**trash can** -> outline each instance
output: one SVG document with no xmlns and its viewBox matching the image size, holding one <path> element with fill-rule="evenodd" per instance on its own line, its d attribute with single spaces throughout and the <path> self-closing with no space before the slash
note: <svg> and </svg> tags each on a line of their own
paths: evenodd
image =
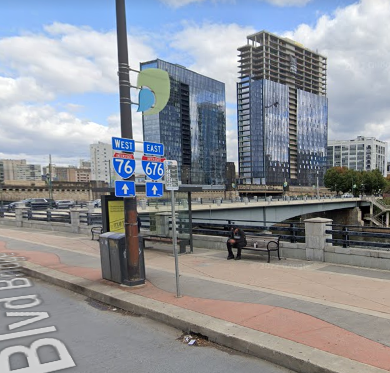
<svg viewBox="0 0 390 373">
<path fill-rule="evenodd" d="M 101 263 L 102 273 L 102 278 L 108 280 L 112 281 L 111 270 L 110 256 L 109 249 L 109 245 L 108 238 L 113 234 L 110 232 L 106 232 L 108 233 L 101 234 L 99 238 L 100 252 Z"/>
<path fill-rule="evenodd" d="M 128 279 L 126 247 L 125 234 L 119 233 L 108 232 L 101 235 L 99 239 L 102 270 L 102 278 L 118 283 L 124 283 L 124 280 Z M 142 243 L 142 236 L 139 239 L 139 255 L 140 253 L 139 263 L 140 279 L 145 279 L 145 267 Z"/>
<path fill-rule="evenodd" d="M 127 278 L 126 252 L 125 251 L 125 234 L 121 233 L 112 233 L 108 239 L 109 245 L 109 250 L 111 273 L 111 281 L 118 283 L 122 283 L 123 279 Z"/>
</svg>

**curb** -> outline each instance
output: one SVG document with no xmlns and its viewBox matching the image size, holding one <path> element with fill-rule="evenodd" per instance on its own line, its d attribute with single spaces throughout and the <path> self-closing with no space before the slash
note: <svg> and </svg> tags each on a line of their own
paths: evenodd
<svg viewBox="0 0 390 373">
<path fill-rule="evenodd" d="M 192 332 L 205 336 L 212 342 L 267 361 L 300 373 L 354 373 L 358 372 L 373 373 L 389 373 L 388 371 L 371 366 L 278 337 L 277 337 L 206 315 L 121 290 L 119 286 L 111 286 L 85 279 L 34 264 L 25 262 L 22 269 L 24 273 L 52 284 L 70 290 L 115 307 L 162 322 L 170 326 L 188 333 Z"/>
</svg>

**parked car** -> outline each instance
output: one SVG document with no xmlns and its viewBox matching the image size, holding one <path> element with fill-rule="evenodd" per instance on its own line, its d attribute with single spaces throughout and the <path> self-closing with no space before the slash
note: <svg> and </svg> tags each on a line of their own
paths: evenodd
<svg viewBox="0 0 390 373">
<path fill-rule="evenodd" d="M 56 201 L 53 199 L 46 199 L 49 203 L 49 208 L 55 208 L 56 206 Z"/>
<path fill-rule="evenodd" d="M 353 198 L 354 197 L 353 194 L 349 193 L 344 193 L 342 196 L 342 198 Z"/>
<path fill-rule="evenodd" d="M 30 199 L 26 199 L 19 201 L 10 203 L 7 207 L 8 211 L 14 211 L 16 206 L 19 204 L 24 204 L 25 207 L 28 207 L 34 210 L 44 210 L 53 207 L 53 203 L 51 199 L 39 198 L 28 198 Z"/>
<path fill-rule="evenodd" d="M 25 199 L 23 200 L 9 203 L 6 207 L 8 211 L 15 211 L 15 207 L 19 204 L 23 204 L 22 203 L 26 206 L 28 206 L 28 202 L 32 199 Z"/>
<path fill-rule="evenodd" d="M 76 204 L 74 200 L 57 200 L 56 203 L 56 207 L 59 209 L 68 209 L 75 206 L 75 204 Z"/>
</svg>

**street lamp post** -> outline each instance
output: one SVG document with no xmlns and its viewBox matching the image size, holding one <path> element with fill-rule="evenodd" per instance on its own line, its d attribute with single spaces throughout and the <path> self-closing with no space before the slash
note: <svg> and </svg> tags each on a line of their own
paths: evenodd
<svg viewBox="0 0 390 373">
<path fill-rule="evenodd" d="M 118 71 L 119 83 L 120 105 L 121 131 L 121 137 L 132 139 L 133 135 L 131 109 L 130 86 L 130 79 L 128 59 L 127 30 L 126 23 L 125 0 L 116 0 L 117 39 L 118 55 Z M 140 258 L 138 236 L 137 209 L 137 204 L 136 197 L 124 197 L 124 214 L 125 236 L 125 247 L 126 253 L 128 278 L 124 280 L 124 284 L 131 286 L 141 285 L 145 283 L 145 279 L 141 276 L 140 269 Z M 134 181 L 136 176 L 132 175 L 130 180 Z"/>
</svg>

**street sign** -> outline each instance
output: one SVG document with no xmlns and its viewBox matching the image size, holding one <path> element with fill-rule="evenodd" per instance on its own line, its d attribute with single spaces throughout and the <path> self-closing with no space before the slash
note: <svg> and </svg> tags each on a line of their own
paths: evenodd
<svg viewBox="0 0 390 373">
<path fill-rule="evenodd" d="M 134 140 L 125 138 L 122 138 L 112 137 L 112 149 L 115 150 L 129 152 L 135 152 L 135 144 Z"/>
<path fill-rule="evenodd" d="M 159 143 L 148 142 L 144 141 L 144 154 L 154 155 L 163 156 L 164 154 L 164 145 Z"/>
<path fill-rule="evenodd" d="M 120 197 L 135 197 L 135 182 L 131 181 L 116 180 L 115 183 L 115 196 Z"/>
<path fill-rule="evenodd" d="M 166 167 L 165 182 L 165 186 L 166 190 L 172 190 L 170 191 L 178 190 L 179 188 L 178 168 L 177 161 L 175 160 L 165 160 L 164 163 Z"/>
<path fill-rule="evenodd" d="M 115 172 L 121 177 L 121 178 L 126 179 L 130 178 L 133 174 L 135 170 L 135 161 L 134 156 L 133 154 L 123 153 L 115 153 L 113 156 L 113 164 Z"/>
<path fill-rule="evenodd" d="M 146 182 L 146 197 L 151 197 L 149 198 L 158 197 L 162 197 L 164 192 L 163 191 L 163 183 L 153 182 Z"/>
<path fill-rule="evenodd" d="M 160 179 L 164 176 L 164 158 L 155 157 L 151 156 L 145 156 L 145 154 L 142 158 L 142 166 L 145 173 L 149 178 L 156 181 Z"/>
</svg>

